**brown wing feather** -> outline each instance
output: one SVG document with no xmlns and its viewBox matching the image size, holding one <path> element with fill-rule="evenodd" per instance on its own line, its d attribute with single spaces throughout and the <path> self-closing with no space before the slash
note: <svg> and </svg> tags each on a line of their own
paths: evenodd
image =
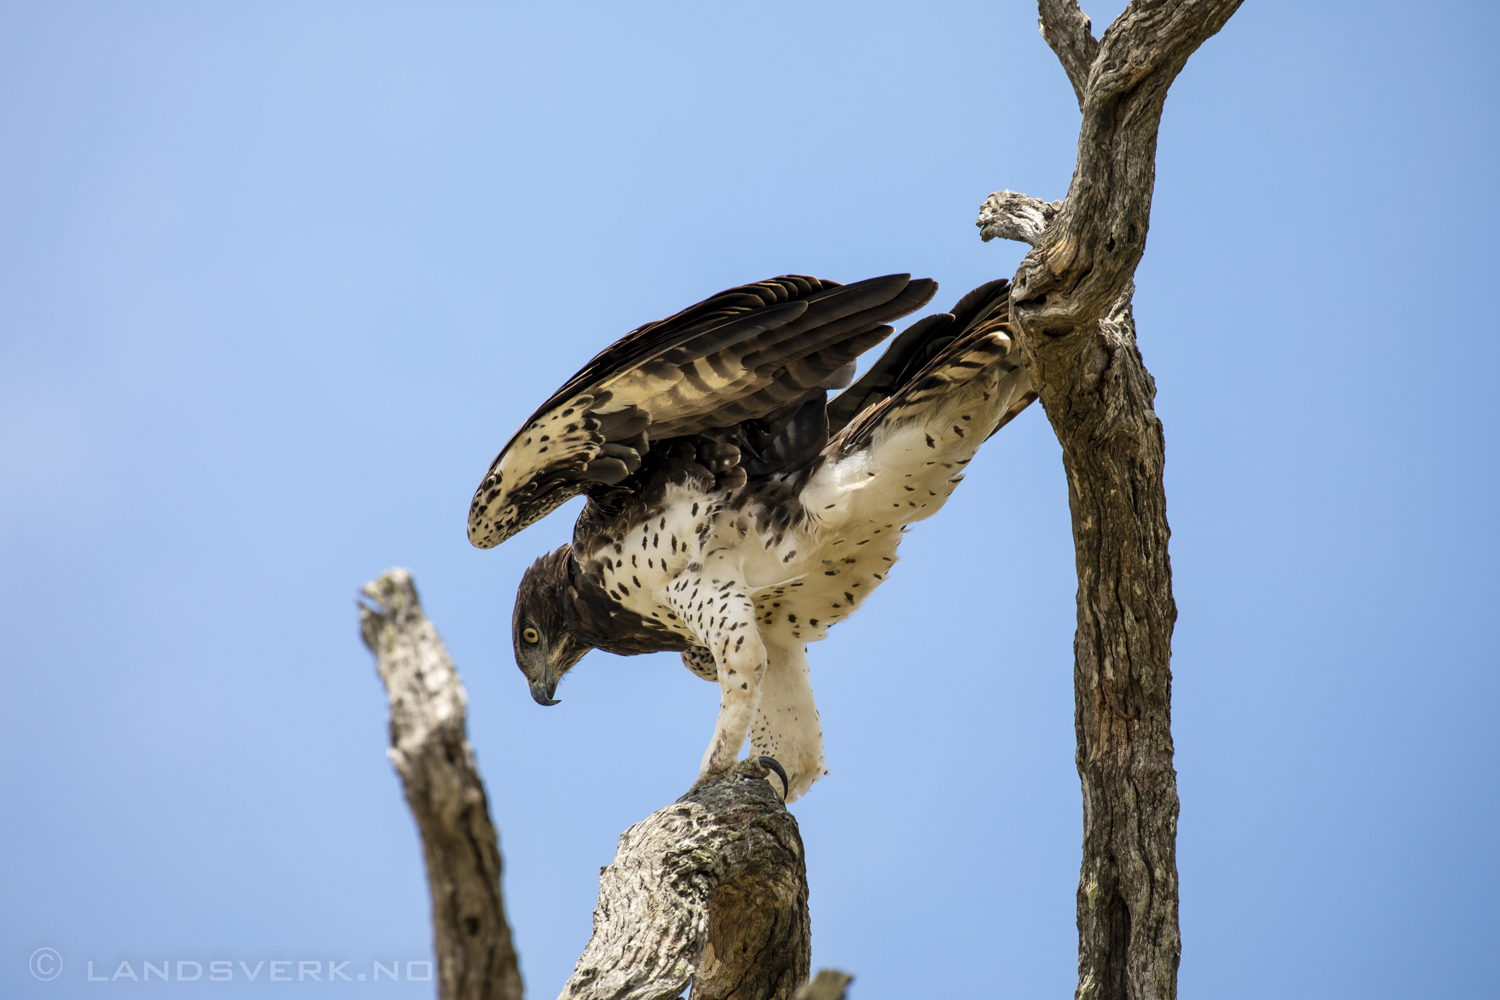
<svg viewBox="0 0 1500 1000">
<path fill-rule="evenodd" d="M 937 288 L 933 281 L 898 274 L 845 285 L 792 274 L 728 290 L 660 322 L 638 328 L 594 358 L 532 415 L 496 458 L 473 498 L 469 520 L 469 540 L 482 549 L 496 545 L 590 487 L 616 484 L 637 471 L 650 440 L 702 433 L 795 408 L 861 353 L 891 333 L 885 323 L 924 305 Z"/>
</svg>

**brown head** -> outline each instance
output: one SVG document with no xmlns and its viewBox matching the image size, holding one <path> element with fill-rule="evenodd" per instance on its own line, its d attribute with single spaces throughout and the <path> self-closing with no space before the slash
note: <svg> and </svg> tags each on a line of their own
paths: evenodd
<svg viewBox="0 0 1500 1000">
<path fill-rule="evenodd" d="M 560 680 L 591 647 L 576 640 L 568 628 L 563 603 L 569 599 L 568 564 L 572 549 L 566 545 L 537 560 L 525 573 L 518 589 L 513 616 L 513 641 L 517 664 L 526 678 L 533 698 L 541 705 L 558 704 L 552 697 Z"/>
</svg>

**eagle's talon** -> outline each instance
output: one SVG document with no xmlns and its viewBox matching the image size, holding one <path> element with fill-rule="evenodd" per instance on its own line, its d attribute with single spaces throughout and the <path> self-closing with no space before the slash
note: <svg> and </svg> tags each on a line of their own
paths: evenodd
<svg viewBox="0 0 1500 1000">
<path fill-rule="evenodd" d="M 757 759 L 762 766 L 776 773 L 779 777 L 783 786 L 783 793 L 782 797 L 784 801 L 789 793 L 790 784 L 788 776 L 782 765 L 773 758 L 768 756 L 759 756 Z"/>
</svg>

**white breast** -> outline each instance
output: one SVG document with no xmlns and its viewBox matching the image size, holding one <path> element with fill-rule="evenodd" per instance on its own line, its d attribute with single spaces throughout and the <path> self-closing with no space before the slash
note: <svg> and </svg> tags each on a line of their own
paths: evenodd
<svg viewBox="0 0 1500 1000">
<path fill-rule="evenodd" d="M 767 641 L 790 645 L 821 640 L 831 625 L 847 618 L 890 573 L 905 527 L 937 512 L 962 479 L 962 471 L 1011 401 L 1008 394 L 996 392 L 991 380 L 982 377 L 945 395 L 942 407 L 925 413 L 922 420 L 882 425 L 863 449 L 824 464 L 800 494 L 808 520 L 779 539 L 761 535 L 752 510 L 728 510 L 721 497 L 675 486 L 662 512 L 630 533 L 619 547 L 590 554 L 606 563 L 605 583 L 610 594 L 624 606 L 685 636 L 692 635 L 659 594 L 691 563 L 729 548 L 741 569 L 743 585 L 754 600 L 759 630 Z"/>
</svg>

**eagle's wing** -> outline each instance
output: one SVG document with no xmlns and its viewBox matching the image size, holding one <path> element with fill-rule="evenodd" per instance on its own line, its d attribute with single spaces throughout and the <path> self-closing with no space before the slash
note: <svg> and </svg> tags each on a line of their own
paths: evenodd
<svg viewBox="0 0 1500 1000">
<path fill-rule="evenodd" d="M 975 369 L 997 364 L 1008 371 L 1001 384 L 1014 383 L 1014 398 L 990 434 L 1000 429 L 1037 398 L 1009 330 L 1009 281 L 1002 279 L 980 286 L 963 297 L 950 312 L 924 317 L 899 335 L 864 376 L 828 404 L 830 435 L 825 455 L 847 455 L 865 444 L 880 424 L 923 412 L 955 382 L 965 380 Z"/>
<path fill-rule="evenodd" d="M 616 485 L 636 471 L 651 440 L 688 435 L 785 412 L 850 370 L 856 356 L 890 335 L 885 323 L 925 305 L 937 288 L 934 282 L 901 274 L 846 285 L 793 274 L 727 290 L 667 319 L 636 329 L 596 357 L 541 406 L 499 453 L 473 498 L 468 525 L 470 542 L 484 549 L 498 544 L 590 487 Z"/>
</svg>

